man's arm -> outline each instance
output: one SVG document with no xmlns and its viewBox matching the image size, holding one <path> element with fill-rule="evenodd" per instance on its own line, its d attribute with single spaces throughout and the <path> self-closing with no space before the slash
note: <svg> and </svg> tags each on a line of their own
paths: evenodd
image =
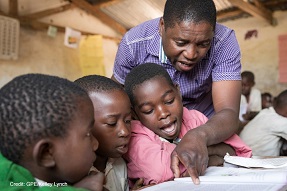
<svg viewBox="0 0 287 191">
<path fill-rule="evenodd" d="M 192 179 L 195 184 L 199 184 L 198 176 L 204 173 L 207 167 L 209 158 L 208 159 L 208 155 L 207 146 L 208 146 L 222 142 L 231 136 L 237 131 L 238 127 L 239 106 L 240 102 L 241 88 L 241 81 L 221 81 L 217 82 L 213 82 L 212 88 L 213 106 L 214 104 L 215 113 L 213 117 L 207 121 L 207 123 L 189 131 L 187 133 L 176 147 L 171 156 L 171 167 L 175 177 L 179 177 L 179 171 L 178 164 L 181 163 L 187 168 L 188 172 Z"/>
</svg>

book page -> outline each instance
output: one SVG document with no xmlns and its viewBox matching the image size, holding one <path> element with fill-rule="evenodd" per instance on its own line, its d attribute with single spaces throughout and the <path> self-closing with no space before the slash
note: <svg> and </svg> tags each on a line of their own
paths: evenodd
<svg viewBox="0 0 287 191">
<path fill-rule="evenodd" d="M 220 183 L 202 183 L 199 185 L 195 185 L 191 182 L 172 181 L 168 181 L 160 184 L 142 189 L 144 191 L 197 191 L 286 191 L 287 187 L 286 185 L 278 184 L 268 184 L 264 183 L 260 184 L 248 183 L 242 183 L 234 184 L 228 183 L 224 184 Z"/>
<path fill-rule="evenodd" d="M 245 183 L 276 183 L 287 184 L 287 171 L 272 170 L 260 169 L 249 169 L 243 168 L 221 167 L 209 167 L 206 171 L 205 175 L 199 177 L 201 183 L 202 182 L 218 182 Z M 182 178 L 175 178 L 175 181 L 187 182 L 191 181 L 191 177 L 186 177 Z"/>
<path fill-rule="evenodd" d="M 286 168 L 287 171 L 287 157 L 283 157 L 265 158 L 250 158 L 235 156 L 231 156 L 227 154 L 226 154 L 224 158 L 225 162 L 236 165 L 249 168 Z"/>
<path fill-rule="evenodd" d="M 165 190 L 172 191 L 184 190 L 209 191 L 209 190 L 216 191 L 277 191 L 282 190 L 286 191 L 287 187 L 287 171 L 282 170 L 264 169 L 248 169 L 244 168 L 222 167 L 208 167 L 204 176 L 200 176 L 200 185 L 194 185 L 190 177 L 179 178 L 175 178 L 175 180 L 166 182 L 153 186 L 152 186 L 142 190 L 147 191 L 161 191 Z"/>
</svg>

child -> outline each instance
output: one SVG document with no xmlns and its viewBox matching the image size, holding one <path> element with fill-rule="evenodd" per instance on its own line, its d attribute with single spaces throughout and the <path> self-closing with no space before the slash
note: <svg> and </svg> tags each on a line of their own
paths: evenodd
<svg viewBox="0 0 287 191">
<path fill-rule="evenodd" d="M 262 104 L 262 109 L 268 108 L 272 106 L 273 104 L 273 96 L 268 92 L 263 93 L 261 94 Z"/>
<path fill-rule="evenodd" d="M 125 161 L 122 159 L 122 155 L 126 153 L 128 149 L 128 144 L 130 137 L 131 106 L 129 98 L 121 86 L 107 77 L 95 75 L 91 75 L 80 78 L 74 82 L 81 86 L 88 93 L 93 103 L 94 109 L 94 113 L 95 123 L 92 132 L 99 142 L 99 148 L 96 152 L 97 154 L 97 158 L 93 166 L 98 170 L 105 173 L 106 181 L 105 188 L 111 191 L 125 191 L 129 189 L 127 179 L 127 169 Z"/>
<path fill-rule="evenodd" d="M 243 114 L 240 118 L 241 121 L 244 122 L 248 121 L 255 117 L 262 108 L 261 93 L 259 90 L 254 87 L 255 83 L 255 78 L 253 72 L 249 71 L 245 71 L 241 73 L 242 83 L 242 90 L 241 101 L 240 105 L 241 109 L 240 113 Z"/>
<path fill-rule="evenodd" d="M 176 142 L 180 139 L 190 130 L 205 123 L 209 119 L 201 113 L 195 110 L 189 110 L 183 107 L 181 97 L 178 86 L 174 85 L 168 73 L 162 66 L 156 64 L 149 63 L 136 66 L 127 76 L 125 82 L 125 89 L 130 98 L 133 110 L 138 120 L 133 120 L 131 124 L 132 133 L 128 152 L 123 156 L 127 161 L 128 171 L 128 175 L 130 179 L 144 178 L 144 185 L 158 183 L 173 179 L 174 176 L 170 168 L 171 154 L 176 145 L 171 142 Z M 234 135 L 224 142 L 227 144 L 222 143 L 208 148 L 210 158 L 208 164 L 222 165 L 223 161 L 223 156 L 228 152 L 232 155 L 236 154 L 237 156 L 251 157 L 251 150 L 242 142 L 238 136 Z M 185 173 L 186 169 L 182 165 L 180 168 L 182 177 Z"/>
<path fill-rule="evenodd" d="M 0 190 L 77 190 L 69 185 L 94 190 L 101 190 L 103 184 L 104 178 L 103 174 L 99 173 L 95 175 L 87 176 L 90 168 L 96 158 L 95 151 L 98 146 L 97 140 L 91 136 L 90 132 L 94 121 L 92 103 L 85 91 L 72 82 L 58 77 L 39 74 L 27 74 L 15 78 L 0 89 L 0 148 L 1 152 L 0 157 Z"/>
<path fill-rule="evenodd" d="M 244 142 L 252 148 L 254 155 L 263 156 L 279 156 L 282 143 L 281 137 L 286 140 L 287 138 L 287 90 L 285 90 L 276 97 L 274 101 L 274 105 L 259 112 L 259 114 L 246 125 L 240 134 L 240 136 Z"/>
</svg>

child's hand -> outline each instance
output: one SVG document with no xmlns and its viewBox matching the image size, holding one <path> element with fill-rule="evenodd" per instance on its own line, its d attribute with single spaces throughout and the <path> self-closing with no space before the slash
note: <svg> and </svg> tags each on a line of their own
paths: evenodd
<svg viewBox="0 0 287 191">
<path fill-rule="evenodd" d="M 224 157 L 216 155 L 210 155 L 209 157 L 208 166 L 223 166 L 224 161 Z"/>
<path fill-rule="evenodd" d="M 135 183 L 132 189 L 130 190 L 132 191 L 139 190 L 152 186 L 156 184 L 154 184 L 144 185 L 143 182 L 144 184 L 144 179 L 143 178 L 139 178 Z"/>
<path fill-rule="evenodd" d="M 94 171 L 77 183 L 73 185 L 74 187 L 83 188 L 93 191 L 101 191 L 103 190 L 104 178 L 105 178 L 104 173 L 100 172 L 96 172 Z"/>
<path fill-rule="evenodd" d="M 216 155 L 222 157 L 224 157 L 226 153 L 228 153 L 232 156 L 235 156 L 236 154 L 234 148 L 229 145 L 222 142 L 223 143 L 219 143 L 214 145 L 208 146 L 208 154 L 209 156 Z"/>
</svg>

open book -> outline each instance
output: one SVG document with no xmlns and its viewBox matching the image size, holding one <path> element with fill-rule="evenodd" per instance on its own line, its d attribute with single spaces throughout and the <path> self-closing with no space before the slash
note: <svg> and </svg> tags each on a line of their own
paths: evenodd
<svg viewBox="0 0 287 191">
<path fill-rule="evenodd" d="M 248 169 L 244 168 L 222 167 L 209 167 L 206 171 L 205 175 L 199 177 L 200 181 L 200 185 L 194 185 L 190 177 L 181 178 L 177 178 L 173 181 L 170 181 L 159 184 L 143 189 L 145 191 L 166 191 L 164 190 L 172 191 L 185 190 L 208 191 L 287 191 L 287 169 L 274 169 Z"/>
</svg>

